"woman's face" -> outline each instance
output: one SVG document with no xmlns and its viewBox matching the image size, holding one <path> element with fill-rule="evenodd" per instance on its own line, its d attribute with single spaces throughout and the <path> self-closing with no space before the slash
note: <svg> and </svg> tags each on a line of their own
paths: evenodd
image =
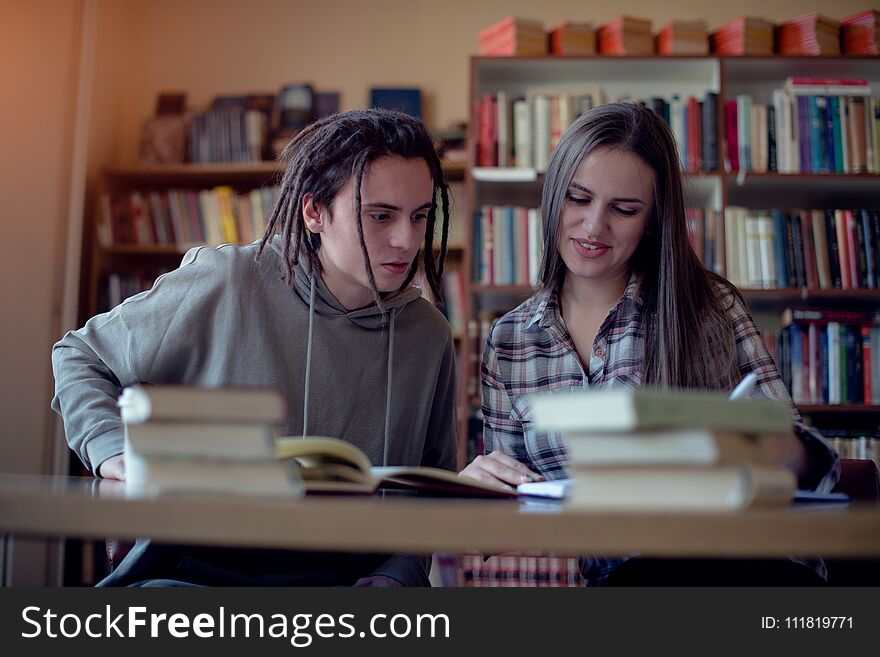
<svg viewBox="0 0 880 657">
<path fill-rule="evenodd" d="M 635 154 L 616 148 L 599 147 L 584 159 L 578 167 L 568 188 L 561 212 L 558 250 L 568 269 L 566 276 L 585 282 L 608 282 L 629 277 L 631 257 L 640 243 L 652 211 L 655 174 L 651 167 Z"/>
</svg>

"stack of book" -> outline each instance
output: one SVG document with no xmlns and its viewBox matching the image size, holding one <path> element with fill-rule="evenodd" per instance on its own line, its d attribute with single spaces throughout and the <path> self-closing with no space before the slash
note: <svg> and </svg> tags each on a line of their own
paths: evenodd
<svg viewBox="0 0 880 657">
<path fill-rule="evenodd" d="M 554 55 L 593 55 L 596 51 L 596 32 L 591 23 L 574 23 L 566 21 L 551 29 L 549 37 L 550 53 Z"/>
<path fill-rule="evenodd" d="M 553 393 L 532 397 L 534 425 L 538 431 L 561 432 L 566 444 L 571 485 L 567 500 L 574 506 L 599 510 L 645 511 L 676 510 L 738 510 L 756 506 L 784 505 L 792 500 L 796 486 L 793 474 L 775 467 L 775 435 L 791 432 L 791 415 L 786 403 L 764 399 L 729 400 L 724 394 L 622 388 L 576 393 Z"/>
<path fill-rule="evenodd" d="M 124 389 L 119 401 L 125 432 L 126 495 L 148 496 L 200 493 L 225 493 L 290 497 L 303 495 L 304 489 L 295 462 L 278 460 L 276 453 L 274 427 L 286 417 L 284 398 L 276 390 L 253 388 L 206 388 L 167 385 L 145 386 L 138 385 Z"/>
<path fill-rule="evenodd" d="M 657 54 L 664 55 L 707 55 L 709 51 L 707 28 L 705 21 L 686 21 L 674 20 L 666 24 L 658 33 L 655 40 Z"/>
<path fill-rule="evenodd" d="M 712 53 L 720 55 L 772 55 L 774 50 L 774 23 L 761 18 L 743 16 L 729 22 L 710 34 L 709 40 Z"/>
<path fill-rule="evenodd" d="M 478 32 L 480 54 L 486 56 L 531 56 L 546 55 L 548 50 L 547 35 L 544 30 L 543 23 L 533 20 L 512 17 L 508 17 L 498 23 Z"/>
<path fill-rule="evenodd" d="M 850 55 L 880 55 L 880 13 L 876 10 L 866 10 L 841 19 L 841 40 L 843 53 Z"/>
<path fill-rule="evenodd" d="M 840 24 L 835 20 L 814 12 L 812 12 L 781 23 L 776 28 L 776 49 L 779 54 L 788 55 L 840 55 Z"/>
<path fill-rule="evenodd" d="M 651 21 L 627 16 L 620 15 L 600 27 L 598 31 L 598 49 L 600 54 L 607 55 L 654 55 L 654 45 Z"/>
</svg>

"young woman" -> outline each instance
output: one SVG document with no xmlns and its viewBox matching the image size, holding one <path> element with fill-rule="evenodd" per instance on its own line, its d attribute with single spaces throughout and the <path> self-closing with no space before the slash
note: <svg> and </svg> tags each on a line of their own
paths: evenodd
<svg viewBox="0 0 880 657">
<path fill-rule="evenodd" d="M 438 297 L 447 237 L 448 192 L 430 136 L 421 122 L 397 111 L 369 110 L 348 112 L 318 121 L 298 134 L 285 150 L 286 167 L 278 199 L 262 242 L 245 246 L 197 247 L 186 254 L 180 268 L 159 278 L 151 290 L 136 295 L 57 342 L 52 357 L 57 387 L 52 407 L 63 416 L 68 443 L 87 467 L 100 476 L 124 479 L 123 430 L 115 402 L 122 387 L 135 383 L 183 383 L 206 386 L 271 386 L 282 390 L 288 402 L 287 432 L 333 436 L 349 440 L 365 451 L 374 464 L 455 467 L 454 350 L 450 327 L 442 315 L 410 283 L 419 268 Z M 425 561 L 405 555 L 346 556 L 212 550 L 161 549 L 142 540 L 106 582 L 118 585 L 158 579 L 200 584 L 426 584 Z M 442 214 L 438 257 L 433 246 L 438 200 Z"/>
<path fill-rule="evenodd" d="M 544 183 L 542 205 L 545 238 L 540 291 L 494 324 L 484 353 L 482 379 L 485 455 L 477 457 L 462 473 L 485 480 L 513 485 L 529 479 L 565 477 L 565 450 L 560 435 L 535 432 L 525 394 L 549 390 L 622 385 L 731 390 L 746 373 L 756 372 L 758 379 L 756 394 L 792 402 L 738 290 L 724 279 L 706 270 L 688 244 L 682 179 L 675 141 L 667 125 L 648 108 L 629 103 L 602 106 L 579 118 L 563 136 L 551 160 Z M 804 426 L 792 405 L 793 432 L 778 440 L 778 464 L 796 472 L 800 487 L 829 491 L 835 483 L 839 472 L 839 458 L 819 434 Z"/>
</svg>

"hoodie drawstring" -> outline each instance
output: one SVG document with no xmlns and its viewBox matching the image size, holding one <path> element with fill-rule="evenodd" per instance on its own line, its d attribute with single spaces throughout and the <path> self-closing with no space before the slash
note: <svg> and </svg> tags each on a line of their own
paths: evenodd
<svg viewBox="0 0 880 657">
<path fill-rule="evenodd" d="M 310 382 L 311 362 L 313 334 L 314 304 L 316 286 L 314 274 L 310 278 L 309 315 L 307 343 L 306 363 L 303 410 L 303 428 L 302 433 L 304 437 L 308 435 L 308 421 Z"/>
<path fill-rule="evenodd" d="M 390 318 L 388 351 L 387 364 L 386 389 L 386 397 L 384 425 L 383 446 L 383 466 L 388 466 L 389 443 L 389 430 L 392 389 L 393 371 L 394 336 L 396 312 L 397 308 L 392 308 Z"/>
</svg>

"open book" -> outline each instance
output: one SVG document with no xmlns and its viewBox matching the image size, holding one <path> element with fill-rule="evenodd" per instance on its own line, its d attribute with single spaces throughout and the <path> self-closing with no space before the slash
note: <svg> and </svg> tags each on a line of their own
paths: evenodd
<svg viewBox="0 0 880 657">
<path fill-rule="evenodd" d="M 303 437 L 284 437 L 277 440 L 277 455 L 282 460 L 292 459 L 298 463 L 300 475 L 304 481 L 307 493 L 358 493 L 369 494 L 381 489 L 411 489 L 444 495 L 485 497 L 516 497 L 516 490 L 494 485 L 438 468 L 419 466 L 400 466 L 374 467 L 364 452 L 351 443 L 336 438 L 307 436 Z"/>
</svg>

